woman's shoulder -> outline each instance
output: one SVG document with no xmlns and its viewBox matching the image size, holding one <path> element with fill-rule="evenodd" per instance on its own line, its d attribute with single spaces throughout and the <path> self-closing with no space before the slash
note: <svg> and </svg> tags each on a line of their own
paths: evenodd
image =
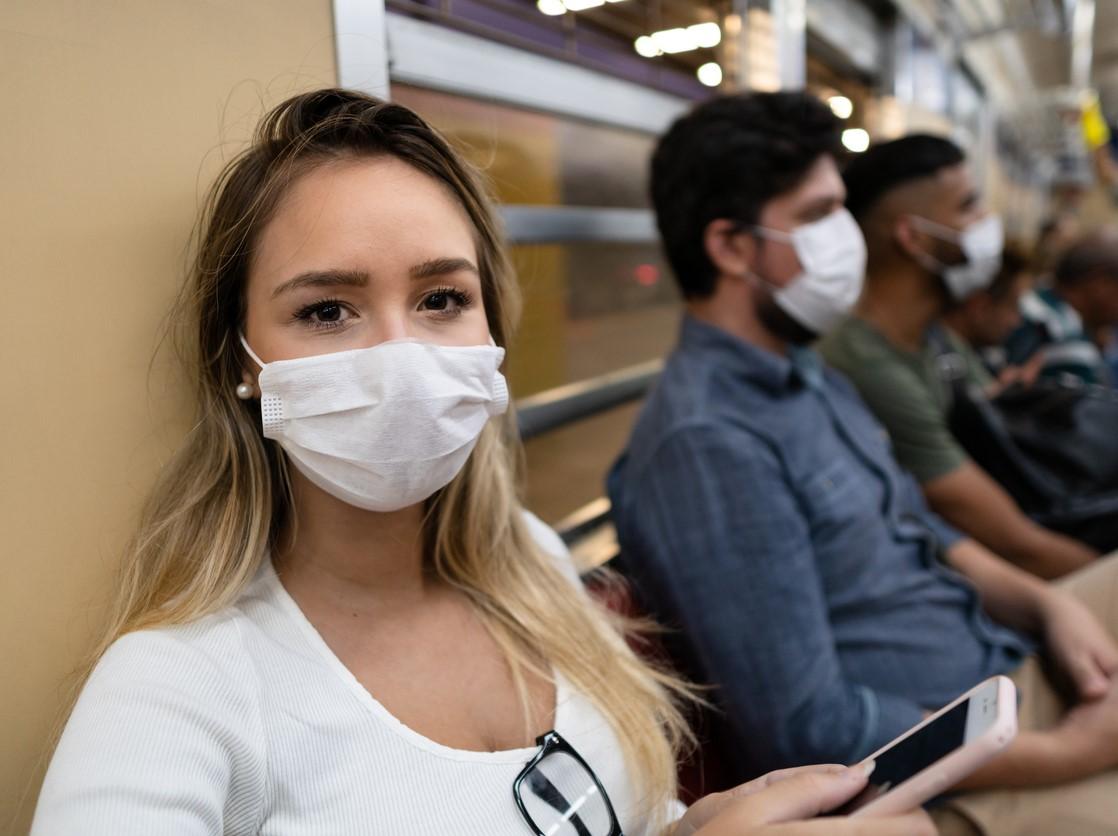
<svg viewBox="0 0 1118 836">
<path fill-rule="evenodd" d="M 244 671 L 244 666 L 239 663 L 244 655 L 241 622 L 245 616 L 235 607 L 231 606 L 185 623 L 158 626 L 128 632 L 117 638 L 104 653 L 94 671 L 94 675 L 137 676 L 149 677 L 154 673 L 169 675 L 174 679 L 196 677 L 204 673 L 234 675 Z"/>
<path fill-rule="evenodd" d="M 57 746 L 41 792 L 33 833 L 89 832 L 103 833 L 201 832 L 202 822 L 217 821 L 232 809 L 226 832 L 253 832 L 263 796 L 266 756 L 253 668 L 240 640 L 237 611 L 231 608 L 186 624 L 138 630 L 118 637 L 103 654 L 82 689 Z"/>
<path fill-rule="evenodd" d="M 536 545 L 546 554 L 553 559 L 555 565 L 563 575 L 576 584 L 580 584 L 579 574 L 569 549 L 555 530 L 530 511 L 526 509 L 522 509 L 521 513 L 526 526 Z"/>
<path fill-rule="evenodd" d="M 522 508 L 521 513 L 524 522 L 537 545 L 548 554 L 558 559 L 570 559 L 569 551 L 560 537 L 554 529 L 529 510 Z"/>
<path fill-rule="evenodd" d="M 242 615 L 236 608 L 230 607 L 187 623 L 136 630 L 120 636 L 105 651 L 84 686 L 76 711 L 94 705 L 105 711 L 121 710 L 124 705 L 135 711 L 138 703 L 144 703 L 145 710 L 195 715 L 195 720 L 208 723 L 222 717 L 243 724 L 256 714 L 258 709 L 255 669 L 242 637 Z"/>
</svg>

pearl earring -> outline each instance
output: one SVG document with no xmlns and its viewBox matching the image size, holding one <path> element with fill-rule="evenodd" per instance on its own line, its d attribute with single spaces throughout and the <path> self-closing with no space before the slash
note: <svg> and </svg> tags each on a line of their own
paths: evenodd
<svg viewBox="0 0 1118 836">
<path fill-rule="evenodd" d="M 247 400 L 253 397 L 253 388 L 251 384 L 242 382 L 236 387 L 235 391 L 238 398 L 242 400 Z"/>
</svg>

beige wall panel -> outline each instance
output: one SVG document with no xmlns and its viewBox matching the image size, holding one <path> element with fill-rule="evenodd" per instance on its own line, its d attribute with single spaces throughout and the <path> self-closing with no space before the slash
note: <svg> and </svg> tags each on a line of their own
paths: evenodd
<svg viewBox="0 0 1118 836">
<path fill-rule="evenodd" d="M 41 774 L 43 746 L 60 710 L 65 681 L 100 625 L 112 570 L 144 494 L 189 419 L 184 386 L 163 356 L 149 369 L 161 322 L 182 276 L 187 239 L 202 192 L 221 162 L 237 150 L 264 108 L 299 90 L 336 83 L 330 0 L 114 0 L 110 2 L 6 0 L 0 6 L 0 77 L 4 100 L 0 131 L 0 278 L 4 312 L 0 335 L 0 526 L 4 574 L 0 590 L 0 657 L 4 671 L 0 697 L 0 833 L 26 833 Z"/>
</svg>

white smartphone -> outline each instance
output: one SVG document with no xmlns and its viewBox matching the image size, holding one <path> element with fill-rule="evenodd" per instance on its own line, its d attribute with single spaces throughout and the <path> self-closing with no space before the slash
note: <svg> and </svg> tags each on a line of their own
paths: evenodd
<svg viewBox="0 0 1118 836">
<path fill-rule="evenodd" d="M 952 787 L 1006 748 L 1017 733 L 1017 706 L 1015 685 L 1006 676 L 995 676 L 983 682 L 867 758 L 877 763 L 867 786 L 860 794 L 831 814 L 859 817 L 875 817 L 900 814 L 913 810 Z"/>
</svg>

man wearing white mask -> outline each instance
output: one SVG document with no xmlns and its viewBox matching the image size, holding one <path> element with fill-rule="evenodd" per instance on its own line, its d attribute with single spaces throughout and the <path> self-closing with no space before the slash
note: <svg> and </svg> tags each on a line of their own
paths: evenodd
<svg viewBox="0 0 1118 836">
<path fill-rule="evenodd" d="M 702 731 L 735 779 L 814 760 L 854 763 L 992 673 L 1012 673 L 1025 702 L 1020 734 L 1007 752 L 971 778 L 969 788 L 1042 786 L 1073 782 L 1118 765 L 1118 692 L 1110 685 L 1118 666 L 1115 640 L 1080 599 L 1021 570 L 947 524 L 927 508 L 916 483 L 893 459 L 886 434 L 846 380 L 824 366 L 808 345 L 841 320 L 859 297 L 865 256 L 863 239 L 844 208 L 845 191 L 836 163 L 840 125 L 825 105 L 801 92 L 743 94 L 713 99 L 678 120 L 659 142 L 651 164 L 651 193 L 664 248 L 685 300 L 680 339 L 642 409 L 626 450 L 608 476 L 624 568 L 644 606 L 671 629 L 667 638 L 692 675 L 709 684 L 726 726 Z M 1022 807 L 985 793 L 956 803 L 988 833 L 1018 833 L 1041 813 L 1034 796 Z M 1099 798 L 1078 805 L 1084 821 L 1118 821 L 1118 797 L 1111 782 L 1101 786 Z M 1040 655 L 1066 676 L 1076 708 L 1065 714 L 1040 673 Z M 1092 591 L 1109 589 L 1118 561 L 1100 561 L 1075 580 Z M 945 833 L 972 832 L 955 811 L 939 813 Z M 1067 833 L 1060 808 L 1045 833 Z"/>
<path fill-rule="evenodd" d="M 986 547 L 1043 578 L 1059 577 L 1089 563 L 1098 555 L 1090 547 L 1033 523 L 1018 507 L 1006 491 L 968 457 L 947 426 L 951 392 L 937 368 L 938 339 L 952 340 L 948 331 L 934 338 L 932 328 L 953 306 L 989 285 L 997 274 L 1005 241 L 1000 219 L 982 203 L 962 150 L 949 140 L 929 135 L 913 135 L 875 146 L 846 168 L 847 205 L 865 232 L 869 256 L 866 286 L 854 315 L 823 340 L 820 349 L 827 362 L 848 376 L 890 435 L 897 460 L 917 478 L 931 507 L 947 521 Z M 967 383 L 989 390 L 989 379 L 977 363 L 968 365 Z M 955 345 L 961 357 L 968 352 Z"/>
</svg>

